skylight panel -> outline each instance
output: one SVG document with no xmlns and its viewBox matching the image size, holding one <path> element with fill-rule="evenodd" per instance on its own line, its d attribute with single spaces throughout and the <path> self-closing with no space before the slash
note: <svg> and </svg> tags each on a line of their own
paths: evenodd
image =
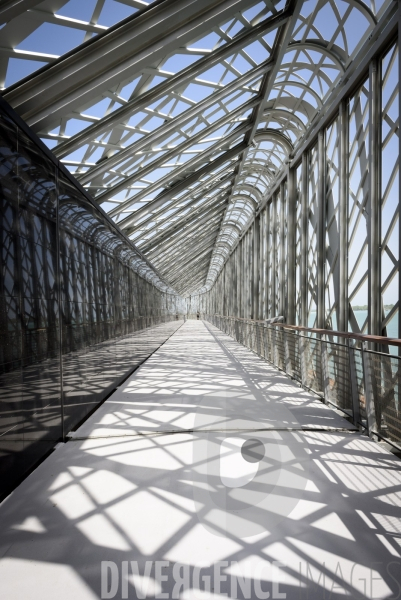
<svg viewBox="0 0 401 600">
<path fill-rule="evenodd" d="M 244 18 L 248 20 L 250 22 L 257 16 L 265 9 L 266 9 L 266 5 L 264 2 L 260 2 L 255 5 L 249 9 L 244 11 L 242 14 Z"/>
<path fill-rule="evenodd" d="M 189 50 L 190 49 L 212 50 L 216 47 L 222 42 L 222 38 L 217 33 L 213 32 L 201 38 L 195 42 L 188 45 Z"/>
<path fill-rule="evenodd" d="M 97 0 L 86 0 L 83 3 L 82 0 L 70 0 L 64 4 L 64 5 L 57 9 L 56 14 L 59 15 L 76 19 L 89 22 L 92 17 L 97 4 Z"/>
<path fill-rule="evenodd" d="M 89 107 L 85 110 L 85 114 L 91 116 L 100 118 L 104 116 L 108 110 L 110 106 L 111 102 L 109 98 L 104 98 L 93 105 Z M 118 107 L 117 105 L 116 108 Z"/>
<path fill-rule="evenodd" d="M 59 56 L 64 54 L 75 47 L 81 44 L 84 40 L 85 32 L 62 25 L 58 25 L 51 23 L 43 23 L 19 44 L 16 48 L 22 50 L 45 53 Z"/>
<path fill-rule="evenodd" d="M 236 76 L 232 71 L 228 70 L 224 77 L 222 81 L 222 84 L 226 85 L 229 83 L 230 83 L 236 79 Z"/>
<path fill-rule="evenodd" d="M 244 50 L 246 54 L 250 56 L 250 57 L 256 64 L 260 64 L 268 58 L 270 57 L 270 53 L 266 49 L 260 42 L 256 40 L 251 44 L 247 45 Z"/>
<path fill-rule="evenodd" d="M 223 64 L 218 64 L 204 71 L 200 74 L 198 78 L 216 83 L 216 84 L 220 82 L 226 72 L 226 67 L 223 66 Z"/>
<path fill-rule="evenodd" d="M 179 115 L 188 109 L 191 105 L 183 100 L 177 100 L 171 111 L 170 109 L 169 116 L 175 117 Z"/>
<path fill-rule="evenodd" d="M 9 58 L 7 71 L 4 83 L 4 87 L 6 88 L 26 77 L 41 67 L 47 64 L 47 62 L 42 62 L 34 60 L 23 59 Z"/>
<path fill-rule="evenodd" d="M 177 53 L 169 57 L 161 66 L 159 70 L 169 72 L 174 74 L 179 72 L 192 64 L 198 60 L 199 60 L 199 56 L 195 55 L 185 54 L 181 54 Z"/>
<path fill-rule="evenodd" d="M 219 29 L 224 32 L 232 38 L 240 31 L 243 29 L 243 23 L 236 19 L 234 19 L 219 27 L 221 28 Z"/>
<path fill-rule="evenodd" d="M 186 88 L 183 94 L 184 97 L 192 100 L 196 102 L 200 102 L 213 93 L 214 89 L 208 86 L 202 85 L 198 83 L 190 83 Z"/>
<path fill-rule="evenodd" d="M 74 135 L 79 132 L 83 130 L 88 124 L 87 122 L 77 119 L 71 119 L 66 123 L 65 135 L 70 136 Z"/>
<path fill-rule="evenodd" d="M 268 33 L 263 36 L 263 39 L 267 44 L 270 48 L 272 48 L 274 44 L 277 35 L 277 31 L 279 30 L 274 30 Z"/>
<path fill-rule="evenodd" d="M 247 72 L 252 68 L 252 64 L 248 61 L 241 55 L 237 55 L 231 66 L 235 68 L 239 74 L 243 74 Z"/>
<path fill-rule="evenodd" d="M 314 20 L 313 24 L 319 31 L 322 36 L 324 40 L 331 40 L 338 27 L 338 20 L 330 4 L 326 2 L 318 12 Z"/>
<path fill-rule="evenodd" d="M 344 29 L 346 34 L 349 54 L 352 55 L 360 40 L 366 32 L 369 27 L 369 23 L 365 16 L 359 11 L 355 8 L 353 8 L 344 25 Z"/>
<path fill-rule="evenodd" d="M 98 23 L 105 26 L 109 27 L 121 21 L 131 15 L 137 12 L 138 9 L 133 6 L 129 6 L 125 3 L 117 0 L 105 0 L 105 2 L 98 19 Z"/>
</svg>

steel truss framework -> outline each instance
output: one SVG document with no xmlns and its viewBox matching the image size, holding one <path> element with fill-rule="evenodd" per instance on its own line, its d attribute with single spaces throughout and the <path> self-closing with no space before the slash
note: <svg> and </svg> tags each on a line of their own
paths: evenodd
<svg viewBox="0 0 401 600">
<path fill-rule="evenodd" d="M 352 329 L 380 333 L 398 312 L 398 302 L 391 302 L 398 279 L 398 53 L 394 45 L 387 51 L 396 33 L 397 3 L 390 0 L 280 0 L 158 0 L 152 3 L 135 0 L 116 0 L 132 12 L 126 19 L 109 28 L 101 20 L 104 0 L 93 0 L 89 19 L 67 16 L 69 3 L 64 0 L 7 0 L 0 9 L 1 69 L 3 85 L 17 60 L 48 64 L 4 90 L 4 96 L 179 293 L 203 299 L 196 305 L 228 314 L 261 317 L 285 313 L 289 321 L 347 328 L 348 317 Z M 63 55 L 33 49 L 33 36 L 49 25 L 80 34 L 82 43 Z M 353 310 L 364 293 L 369 300 L 369 316 L 360 324 Z M 388 314 L 383 306 L 395 304 Z"/>
<path fill-rule="evenodd" d="M 283 315 L 287 322 L 303 326 L 401 337 L 399 310 L 400 286 L 399 275 L 400 237 L 399 198 L 399 81 L 398 42 L 394 38 L 367 58 L 366 71 L 361 73 L 359 83 L 334 106 L 325 123 L 307 142 L 291 163 L 265 204 L 257 214 L 228 259 L 211 290 L 191 297 L 189 310 L 258 319 L 270 318 Z"/>
</svg>

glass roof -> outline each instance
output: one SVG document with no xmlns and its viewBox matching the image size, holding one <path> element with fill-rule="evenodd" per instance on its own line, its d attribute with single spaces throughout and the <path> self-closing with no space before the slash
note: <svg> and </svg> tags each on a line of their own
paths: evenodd
<svg viewBox="0 0 401 600">
<path fill-rule="evenodd" d="M 152 3 L 141 0 L 23 0 L 6 0 L 0 8 L 1 85 L 5 99 L 9 102 L 179 293 L 186 295 L 211 286 L 239 238 L 266 197 L 290 157 L 333 91 L 344 79 L 351 64 L 393 0 L 308 0 L 303 2 L 266 0 L 158 0 Z"/>
</svg>

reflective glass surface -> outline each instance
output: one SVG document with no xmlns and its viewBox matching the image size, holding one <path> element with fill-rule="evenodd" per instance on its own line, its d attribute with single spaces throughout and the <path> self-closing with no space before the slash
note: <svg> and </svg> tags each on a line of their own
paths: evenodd
<svg viewBox="0 0 401 600">
<path fill-rule="evenodd" d="M 107 218 L 40 147 L 27 128 L 20 128 L 10 116 L 12 112 L 5 108 L 0 113 L 0 195 L 1 207 L 0 352 L 0 499 L 60 440 L 95 408 L 126 376 L 164 341 L 180 323 L 176 319 L 179 298 L 161 281 L 135 249 Z"/>
</svg>

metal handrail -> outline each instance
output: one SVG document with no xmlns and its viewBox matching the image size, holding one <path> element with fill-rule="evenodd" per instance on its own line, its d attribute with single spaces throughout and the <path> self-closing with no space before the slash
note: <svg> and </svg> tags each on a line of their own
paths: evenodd
<svg viewBox="0 0 401 600">
<path fill-rule="evenodd" d="M 262 324 L 268 326 L 275 326 L 297 331 L 304 331 L 318 334 L 319 335 L 327 335 L 346 338 L 347 339 L 354 339 L 361 342 L 368 342 L 377 344 L 390 345 L 401 347 L 401 339 L 394 338 L 350 332 L 345 332 L 334 330 L 313 328 L 277 322 L 278 323 L 267 323 L 263 320 L 256 320 L 242 317 L 226 316 L 217 314 L 213 315 L 218 317 Z"/>
<path fill-rule="evenodd" d="M 281 323 L 268 323 L 264 321 L 241 317 L 225 316 L 217 314 L 209 315 L 201 313 L 201 318 L 208 321 L 284 372 L 303 386 L 319 395 L 325 402 L 339 409 L 361 430 L 366 430 L 373 439 L 382 439 L 401 450 L 401 361 L 399 356 L 377 350 L 376 345 L 401 347 L 401 340 L 387 337 L 306 327 Z M 345 342 L 333 341 L 333 337 L 343 338 Z M 301 335 L 305 332 L 316 334 L 316 336 Z"/>
</svg>

